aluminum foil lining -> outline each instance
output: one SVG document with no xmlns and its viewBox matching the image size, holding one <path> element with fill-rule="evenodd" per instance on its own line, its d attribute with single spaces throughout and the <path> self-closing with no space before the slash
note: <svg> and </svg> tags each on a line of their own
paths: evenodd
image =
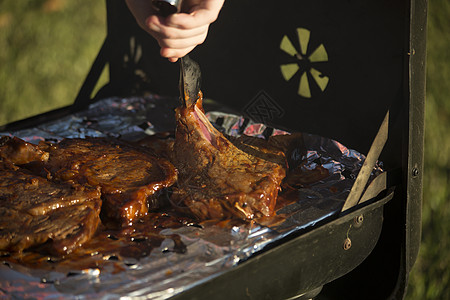
<svg viewBox="0 0 450 300">
<path fill-rule="evenodd" d="M 109 299 L 123 296 L 150 299 L 165 299 L 219 275 L 247 259 L 268 245 L 291 234 L 301 231 L 339 212 L 351 188 L 365 157 L 356 151 L 347 148 L 339 142 L 310 134 L 304 134 L 305 145 L 307 149 L 305 168 L 313 169 L 320 165 L 329 171 L 330 176 L 306 188 L 298 188 L 298 201 L 285 207 L 276 213 L 289 216 L 278 222 L 271 224 L 246 223 L 227 228 L 207 224 L 201 228 L 190 226 L 164 230 L 160 233 L 167 236 L 178 234 L 186 247 L 186 252 L 182 254 L 165 250 L 173 248 L 174 240 L 167 238 L 147 256 L 139 260 L 125 262 L 122 272 L 117 272 L 111 269 L 90 269 L 65 273 L 39 270 L 3 261 L 0 267 L 0 297 L 43 299 L 63 299 L 67 298 L 88 299 Z M 37 143 L 42 140 L 56 141 L 66 137 L 70 138 L 99 137 L 109 136 L 130 140 L 136 140 L 155 133 L 175 130 L 174 109 L 178 104 L 178 99 L 152 96 L 129 98 L 109 98 L 92 104 L 88 109 L 51 122 L 45 123 L 31 129 L 0 133 L 2 135 L 17 136 L 29 142 Z M 242 133 L 253 136 L 264 137 L 268 131 L 265 125 L 252 122 L 234 114 L 225 113 L 215 105 L 216 110 L 207 113 L 208 118 L 214 123 L 220 119 L 218 128 L 227 134 L 236 136 Z M 286 134 L 283 130 L 271 129 L 271 135 Z M 373 177 L 382 172 L 379 164 L 373 172 Z M 208 101 L 205 101 L 205 110 L 208 110 Z"/>
</svg>

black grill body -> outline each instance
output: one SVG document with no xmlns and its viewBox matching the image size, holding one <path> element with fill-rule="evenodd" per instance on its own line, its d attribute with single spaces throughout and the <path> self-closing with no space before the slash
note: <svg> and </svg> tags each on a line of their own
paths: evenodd
<svg viewBox="0 0 450 300">
<path fill-rule="evenodd" d="M 289 237 L 247 260 L 231 270 L 173 297 L 177 299 L 285 299 L 296 297 L 323 299 L 403 299 L 408 281 L 408 275 L 417 257 L 420 241 L 423 163 L 427 0 L 297 1 L 226 1 L 217 21 L 211 25 L 206 42 L 195 49 L 190 55 L 201 67 L 203 80 L 202 87 L 205 96 L 250 117 L 257 118 L 277 128 L 311 133 L 334 139 L 362 153 L 368 152 L 385 116 L 389 110 L 388 138 L 380 157 L 386 171 L 386 189 L 366 205 L 359 205 L 308 230 Z M 159 48 L 155 40 L 138 27 L 123 1 L 106 0 L 108 32 L 104 43 L 73 105 L 68 107 L 4 126 L 3 130 L 18 129 L 59 117 L 86 107 L 93 101 L 111 96 L 143 95 L 147 92 L 178 96 L 179 66 L 159 57 Z M 92 98 L 92 92 L 105 66 L 109 67 L 109 82 Z M 345 242 L 351 237 L 351 247 Z"/>
</svg>

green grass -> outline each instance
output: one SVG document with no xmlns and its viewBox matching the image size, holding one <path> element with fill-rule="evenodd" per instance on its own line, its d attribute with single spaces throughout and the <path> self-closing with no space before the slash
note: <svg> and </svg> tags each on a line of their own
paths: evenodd
<svg viewBox="0 0 450 300">
<path fill-rule="evenodd" d="M 1 0 L 0 6 L 0 124 L 4 124 L 33 115 L 71 104 L 75 98 L 80 87 L 97 53 L 101 46 L 106 33 L 106 11 L 104 1 L 58 0 L 39 0 L 29 1 Z"/>
<path fill-rule="evenodd" d="M 103 41 L 106 30 L 105 1 L 59 0 L 37 0 L 31 1 L 1 0 L 0 5 L 0 125 L 72 103 Z M 426 121 L 425 150 L 425 165 L 422 244 L 418 259 L 411 274 L 407 300 L 440 299 L 450 299 L 450 134 L 446 133 L 450 126 L 450 47 L 450 0 L 430 0 L 429 6 Z"/>
</svg>

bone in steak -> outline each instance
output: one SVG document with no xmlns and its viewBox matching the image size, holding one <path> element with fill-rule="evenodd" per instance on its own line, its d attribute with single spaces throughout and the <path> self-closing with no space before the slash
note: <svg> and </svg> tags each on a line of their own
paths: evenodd
<svg viewBox="0 0 450 300">
<path fill-rule="evenodd" d="M 176 109 L 176 119 L 177 123 L 174 150 L 174 162 L 179 172 L 179 178 L 178 185 L 173 194 L 171 200 L 174 205 L 187 207 L 191 214 L 200 219 L 223 218 L 234 216 L 244 219 L 250 219 L 261 216 L 269 216 L 273 214 L 281 181 L 285 175 L 285 170 L 281 165 L 250 154 L 241 150 L 234 145 L 209 122 L 203 112 L 201 92 L 197 101 L 185 100 L 185 104 Z"/>
<path fill-rule="evenodd" d="M 96 230 L 100 220 L 99 216 L 101 205 L 100 193 L 99 189 L 77 185 L 50 182 L 46 179 L 32 174 L 28 171 L 14 165 L 0 157 L 0 250 L 20 252 L 30 247 L 39 245 L 47 242 L 51 251 L 58 253 L 67 253 L 78 247 L 90 239 Z"/>
</svg>

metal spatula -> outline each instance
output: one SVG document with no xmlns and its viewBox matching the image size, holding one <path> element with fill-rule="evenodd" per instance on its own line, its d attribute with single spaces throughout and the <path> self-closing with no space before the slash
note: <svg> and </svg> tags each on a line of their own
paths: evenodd
<svg viewBox="0 0 450 300">
<path fill-rule="evenodd" d="M 189 105 L 196 101 L 200 90 L 201 79 L 201 75 L 199 65 L 194 61 L 187 55 L 179 59 L 180 63 L 180 84 L 179 82 L 181 100 L 187 105 Z M 182 0 L 152 0 L 152 4 L 157 11 L 160 16 L 166 17 L 172 14 L 177 13 L 181 11 Z M 190 103 L 185 103 L 184 101 L 192 102 Z"/>
</svg>

